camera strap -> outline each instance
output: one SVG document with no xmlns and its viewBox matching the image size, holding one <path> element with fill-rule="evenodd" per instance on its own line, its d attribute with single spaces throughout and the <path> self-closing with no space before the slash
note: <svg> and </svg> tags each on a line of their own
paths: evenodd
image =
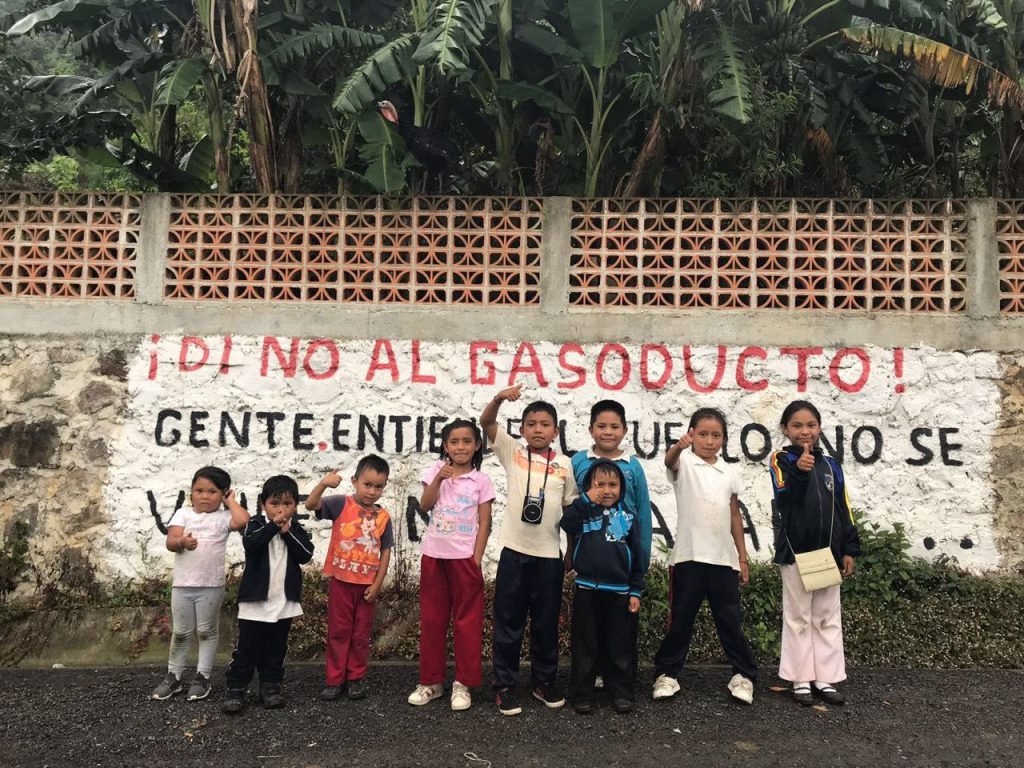
<svg viewBox="0 0 1024 768">
<path fill-rule="evenodd" d="M 538 498 L 543 502 L 544 496 L 550 466 L 552 450 L 548 449 L 546 456 L 546 463 L 544 473 L 544 477 Z M 525 495 L 525 498 L 530 499 L 530 484 L 532 472 L 532 449 L 527 445 L 528 467 Z"/>
</svg>

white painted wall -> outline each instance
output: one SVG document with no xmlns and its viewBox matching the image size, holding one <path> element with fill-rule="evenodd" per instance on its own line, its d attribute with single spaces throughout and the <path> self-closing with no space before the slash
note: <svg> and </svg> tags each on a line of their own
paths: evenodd
<svg viewBox="0 0 1024 768">
<path fill-rule="evenodd" d="M 305 494 L 328 469 L 341 468 L 348 477 L 360 455 L 377 449 L 372 439 L 358 452 L 359 417 L 385 418 L 383 454 L 393 469 L 384 502 L 394 516 L 402 557 L 419 556 L 405 525 L 406 496 L 419 494 L 418 475 L 433 458 L 428 452 L 431 416 L 437 431 L 452 416 L 477 416 L 490 397 L 512 380 L 526 384 L 524 402 L 504 405 L 501 418 L 517 419 L 526 399 L 545 399 L 555 404 L 566 423 L 565 440 L 570 450 L 587 448 L 589 408 L 598 399 L 612 397 L 624 403 L 642 451 L 652 451 L 655 428 L 661 441 L 656 456 L 644 461 L 654 501 L 674 534 L 675 509 L 661 463 L 667 440 L 679 438 L 693 409 L 706 405 L 721 408 L 730 419 L 730 454 L 742 457 L 740 433 L 745 424 L 762 425 L 779 446 L 778 420 L 785 405 L 797 397 L 812 400 L 822 412 L 826 437 L 833 439 L 841 426 L 851 501 L 873 521 L 905 524 L 917 555 L 949 554 L 973 569 L 986 570 L 1000 565 L 993 530 L 994 493 L 990 479 L 991 438 L 998 421 L 999 356 L 988 352 L 944 352 L 924 347 L 896 350 L 871 346 L 853 350 L 698 346 L 685 351 L 682 345 L 555 344 L 543 342 L 340 341 L 267 337 L 147 337 L 135 352 L 129 372 L 129 409 L 123 434 L 113 450 L 106 499 L 112 522 L 101 556 L 107 575 L 135 577 L 167 573 L 172 562 L 151 513 L 147 492 L 153 494 L 158 514 L 166 521 L 196 468 L 212 462 L 228 470 L 252 507 L 261 482 L 270 474 L 291 473 Z M 742 459 L 744 496 L 760 545 L 755 558 L 771 557 L 770 484 L 765 462 Z M 238 421 L 251 411 L 250 447 L 240 448 L 229 432 L 226 446 L 217 445 L 221 413 L 227 411 Z M 504 479 L 495 460 L 485 462 L 498 490 L 495 531 L 500 528 Z M 874 453 L 874 429 L 883 440 L 875 463 L 859 462 L 851 449 L 851 436 L 858 431 L 861 458 Z M 278 446 L 269 448 L 264 412 L 284 414 L 275 427 Z M 762 453 L 760 426 L 748 428 L 747 452 Z M 349 434 L 337 437 L 349 450 L 335 449 L 334 419 Z M 243 560 L 237 539 L 228 552 L 233 563 Z M 328 530 L 313 534 L 323 556 Z M 499 538 L 496 532 L 487 554 L 493 566 Z M 191 418 L 206 429 L 189 437 Z M 294 375 L 285 373 L 295 343 Z M 301 432 L 296 448 L 294 430 L 298 413 Z M 806 357 L 806 377 L 800 376 L 800 356 Z M 944 461 L 940 448 L 940 429 L 947 448 Z M 157 421 L 164 414 L 158 445 Z"/>
</svg>

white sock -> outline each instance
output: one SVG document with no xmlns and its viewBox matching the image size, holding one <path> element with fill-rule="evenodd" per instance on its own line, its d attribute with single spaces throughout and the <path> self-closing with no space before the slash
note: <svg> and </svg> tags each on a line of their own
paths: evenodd
<svg viewBox="0 0 1024 768">
<path fill-rule="evenodd" d="M 826 683 L 818 681 L 814 681 L 813 685 L 816 689 L 821 690 L 830 689 L 834 689 L 834 686 L 830 683 Z"/>
<path fill-rule="evenodd" d="M 794 682 L 793 687 L 794 691 L 801 690 L 810 690 L 811 684 L 810 682 Z"/>
</svg>

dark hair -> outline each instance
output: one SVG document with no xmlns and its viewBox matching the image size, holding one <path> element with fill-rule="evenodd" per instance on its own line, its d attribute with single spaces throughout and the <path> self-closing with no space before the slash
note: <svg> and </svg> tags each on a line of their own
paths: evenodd
<svg viewBox="0 0 1024 768">
<path fill-rule="evenodd" d="M 358 463 L 354 475 L 358 479 L 362 473 L 368 470 L 374 471 L 382 474 L 386 476 L 390 476 L 390 468 L 386 460 L 375 454 L 371 454 L 363 457 Z"/>
<path fill-rule="evenodd" d="M 289 496 L 297 502 L 299 498 L 299 491 L 296 481 L 292 478 L 286 475 L 276 475 L 267 479 L 264 483 L 258 498 L 260 504 L 264 505 L 266 501 L 274 497 L 281 496 Z"/>
<path fill-rule="evenodd" d="M 590 427 L 593 427 L 599 415 L 607 412 L 611 412 L 617 415 L 625 427 L 626 421 L 625 409 L 622 404 L 614 400 L 609 399 L 599 401 L 592 406 L 590 413 Z"/>
<path fill-rule="evenodd" d="M 231 476 L 224 470 L 215 466 L 204 466 L 195 472 L 192 481 L 192 485 L 195 485 L 196 481 L 201 478 L 209 481 L 222 492 L 227 492 L 231 487 Z"/>
<path fill-rule="evenodd" d="M 584 479 L 584 491 L 589 490 L 592 485 L 594 477 L 599 474 L 606 475 L 613 475 L 618 477 L 621 488 L 624 492 L 625 481 L 622 471 L 616 462 L 604 459 L 595 462 L 588 471 Z"/>
<path fill-rule="evenodd" d="M 785 428 L 794 415 L 801 410 L 806 410 L 810 411 L 820 425 L 821 423 L 821 418 L 819 410 L 811 402 L 804 400 L 794 400 L 784 410 L 780 422 L 781 426 Z"/>
<path fill-rule="evenodd" d="M 726 436 L 728 431 L 726 417 L 719 409 L 707 407 L 703 407 L 696 410 L 691 417 L 689 424 L 689 429 L 694 429 L 700 421 L 710 419 L 718 421 L 723 431 L 723 437 Z"/>
<path fill-rule="evenodd" d="M 445 425 L 441 433 L 441 446 L 439 451 L 439 455 L 442 460 L 447 460 L 449 457 L 446 450 L 445 445 L 449 437 L 454 430 L 464 428 L 471 430 L 472 434 L 478 445 L 478 447 L 471 457 L 471 466 L 475 469 L 479 470 L 482 464 L 484 451 L 482 434 L 479 428 L 474 422 L 461 418 L 457 418 Z"/>
<path fill-rule="evenodd" d="M 557 428 L 558 422 L 557 409 L 551 404 L 544 401 L 535 401 L 525 406 L 522 416 L 522 422 L 526 420 L 530 414 L 537 413 L 545 413 L 550 415 Z"/>
</svg>

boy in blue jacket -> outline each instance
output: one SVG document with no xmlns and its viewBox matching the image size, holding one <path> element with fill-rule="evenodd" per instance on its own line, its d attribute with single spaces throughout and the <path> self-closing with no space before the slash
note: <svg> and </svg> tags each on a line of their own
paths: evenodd
<svg viewBox="0 0 1024 768">
<path fill-rule="evenodd" d="M 624 508 L 624 480 L 622 471 L 614 461 L 600 460 L 592 465 L 583 482 L 584 494 L 564 511 L 560 526 L 574 539 L 573 560 L 576 573 L 571 626 L 571 696 L 576 712 L 589 715 L 593 708 L 593 693 L 600 647 L 606 651 L 605 687 L 610 693 L 614 709 L 620 713 L 630 712 L 634 705 L 632 618 L 639 610 L 644 581 L 640 528 L 636 515 Z"/>
</svg>

